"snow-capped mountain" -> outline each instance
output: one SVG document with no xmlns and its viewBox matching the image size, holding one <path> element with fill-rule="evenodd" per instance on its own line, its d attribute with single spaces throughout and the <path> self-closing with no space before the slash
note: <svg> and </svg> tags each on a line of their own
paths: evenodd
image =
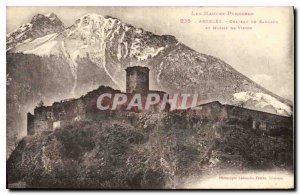
<svg viewBox="0 0 300 195">
<path fill-rule="evenodd" d="M 121 80 L 118 80 L 120 75 L 123 79 L 124 64 L 130 65 L 127 61 L 147 61 L 148 59 L 158 55 L 163 50 L 175 44 L 177 40 L 171 36 L 158 36 L 123 23 L 118 19 L 110 17 L 105 17 L 95 14 L 87 14 L 75 22 L 76 23 L 59 34 L 59 32 L 51 33 L 33 40 L 29 40 L 17 45 L 10 49 L 10 53 L 15 53 L 32 54 L 40 56 L 49 56 L 54 55 L 63 58 L 68 61 L 70 68 L 75 80 L 74 88 L 76 88 L 78 73 L 77 74 L 78 66 L 78 59 L 84 59 L 88 58 L 90 60 L 107 74 L 113 83 L 120 88 L 124 87 Z"/>
<path fill-rule="evenodd" d="M 197 52 L 177 40 L 174 36 L 166 35 L 156 35 L 125 23 L 116 18 L 94 14 L 87 14 L 76 20 L 74 24 L 67 28 L 54 13 L 45 15 L 39 14 L 35 15 L 29 23 L 22 25 L 17 29 L 7 35 L 7 118 L 8 150 L 12 149 L 16 140 L 26 134 L 26 112 L 31 111 L 42 99 L 46 105 L 67 98 L 78 97 L 102 85 L 110 86 L 117 89 L 125 90 L 125 68 L 133 65 L 146 66 L 150 68 L 150 87 L 154 90 L 162 90 L 168 93 L 197 93 L 203 103 L 216 100 L 222 103 L 240 105 L 244 107 L 287 116 L 292 114 L 292 103 L 268 91 L 234 69 L 223 61 L 215 57 Z"/>
<path fill-rule="evenodd" d="M 40 14 L 35 15 L 30 22 L 22 25 L 6 36 L 7 44 L 7 49 L 8 51 L 12 49 L 17 46 L 28 43 L 32 41 L 37 38 L 42 37 L 49 34 L 62 32 L 65 28 L 63 24 L 60 20 L 54 13 L 44 15 Z"/>
<path fill-rule="evenodd" d="M 31 64 L 21 67 L 19 58 L 32 60 L 31 66 L 37 66 L 50 74 L 45 74 L 48 85 L 60 89 L 59 97 L 66 97 L 79 96 L 101 85 L 106 85 L 125 90 L 125 74 L 124 69 L 128 66 L 138 65 L 149 67 L 151 79 L 150 84 L 152 89 L 163 90 L 169 93 L 198 93 L 203 103 L 217 100 L 223 103 L 234 104 L 240 104 L 239 93 L 254 94 L 264 94 L 264 98 L 258 98 L 254 95 L 256 103 L 250 102 L 248 98 L 244 98 L 243 106 L 248 108 L 261 110 L 268 107 L 267 111 L 275 114 L 290 115 L 292 108 L 290 102 L 268 91 L 237 71 L 221 60 L 211 56 L 194 51 L 177 40 L 174 36 L 166 35 L 156 35 L 125 23 L 116 18 L 94 14 L 87 14 L 76 20 L 72 26 L 65 28 L 63 24 L 55 14 L 43 15 L 39 14 L 34 16 L 31 22 L 23 25 L 18 29 L 7 35 L 8 79 L 14 83 L 22 82 L 28 88 L 32 87 L 28 83 L 36 85 L 45 79 L 38 75 L 34 78 L 17 78 L 13 75 Z M 49 100 L 49 90 L 45 91 L 46 87 L 41 84 L 37 93 L 39 98 Z M 273 104 L 274 101 L 266 101 L 266 95 L 269 99 L 273 98 L 284 106 L 277 107 L 278 103 Z M 9 68 L 11 62 L 14 68 Z M 56 97 L 56 93 L 50 96 Z M 12 94 L 21 92 L 16 91 Z M 30 79 L 38 79 L 33 81 Z"/>
</svg>

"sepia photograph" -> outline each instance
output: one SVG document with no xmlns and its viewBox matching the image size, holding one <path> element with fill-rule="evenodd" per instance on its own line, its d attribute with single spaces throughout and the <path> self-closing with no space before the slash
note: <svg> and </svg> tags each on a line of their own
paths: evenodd
<svg viewBox="0 0 300 195">
<path fill-rule="evenodd" d="M 293 190 L 295 186 L 295 169 L 294 104 L 295 100 L 294 35 L 294 6 L 230 7 L 179 7 L 81 6 L 6 6 L 6 189 L 44 189 L 149 190 L 208 189 L 212 190 L 227 189 L 254 189 Z"/>
</svg>

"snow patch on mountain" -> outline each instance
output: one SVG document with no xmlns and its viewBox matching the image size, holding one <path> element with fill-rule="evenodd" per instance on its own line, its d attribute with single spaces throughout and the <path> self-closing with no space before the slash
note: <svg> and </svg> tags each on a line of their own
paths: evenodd
<svg viewBox="0 0 300 195">
<path fill-rule="evenodd" d="M 33 49 L 29 50 L 26 50 L 22 53 L 27 54 L 33 54 L 41 56 L 50 56 L 52 53 L 52 55 L 56 55 L 60 54 L 58 52 L 54 52 L 54 51 L 58 51 L 53 49 L 57 44 L 59 42 L 55 41 L 50 41 L 52 42 L 47 42 L 44 44 Z"/>
<path fill-rule="evenodd" d="M 125 42 L 123 42 L 125 35 L 125 31 L 124 31 L 121 36 L 121 37 L 118 41 L 118 50 L 117 57 L 119 61 L 122 57 L 122 44 Z M 127 51 L 127 47 L 124 47 L 126 51 Z"/>
<path fill-rule="evenodd" d="M 255 102 L 255 106 L 258 108 L 264 108 L 268 106 L 271 106 L 276 110 L 277 114 L 285 116 L 291 116 L 292 112 L 292 108 L 288 105 L 281 102 L 275 98 L 269 95 L 264 93 L 259 93 L 251 92 L 247 91 L 249 92 L 241 92 L 233 94 L 234 100 L 234 102 L 239 103 L 248 103 L 246 102 L 251 101 Z"/>
<path fill-rule="evenodd" d="M 75 92 L 75 90 L 77 86 L 77 82 L 78 78 L 77 73 L 78 64 L 76 63 L 76 59 L 72 59 L 75 57 L 73 56 L 75 55 L 71 56 L 66 49 L 65 44 L 62 40 L 61 45 L 61 47 L 63 55 L 64 55 L 69 62 L 70 63 L 68 63 L 71 70 L 71 72 L 74 78 L 74 82 L 71 92 L 74 96 Z"/>
<path fill-rule="evenodd" d="M 113 27 L 116 23 L 120 23 L 119 20 L 111 18 L 106 18 L 100 15 L 91 13 L 93 14 L 88 14 L 80 18 L 78 22 L 73 27 L 71 31 L 68 35 L 69 38 L 75 38 L 79 37 L 84 41 L 77 42 L 77 46 L 87 50 L 80 51 L 76 54 L 80 57 L 88 53 L 90 58 L 99 68 L 103 68 L 106 73 L 117 86 L 119 86 L 119 84 L 109 72 L 106 66 L 106 58 L 105 53 L 107 41 L 110 40 L 111 36 L 114 36 L 115 34 L 119 34 L 119 31 L 112 31 Z M 80 44 L 84 44 L 80 46 Z"/>
<path fill-rule="evenodd" d="M 160 84 L 160 77 L 162 73 L 163 67 L 163 61 L 162 61 L 159 66 L 158 71 L 158 73 L 156 77 L 157 83 Z"/>
<path fill-rule="evenodd" d="M 144 47 L 144 48 L 139 45 L 140 41 L 137 41 L 133 43 L 131 47 L 130 56 L 133 57 L 133 56 L 137 58 L 139 61 L 143 61 L 156 56 L 160 52 L 166 48 L 164 47 L 155 48 L 151 47 Z"/>
<path fill-rule="evenodd" d="M 52 47 L 54 46 L 56 42 L 52 43 L 50 43 L 50 41 L 57 37 L 58 34 L 57 33 L 53 33 L 36 39 L 32 41 L 17 45 L 14 49 L 15 54 L 16 53 L 33 54 L 44 56 L 45 55 L 50 55 Z"/>
</svg>

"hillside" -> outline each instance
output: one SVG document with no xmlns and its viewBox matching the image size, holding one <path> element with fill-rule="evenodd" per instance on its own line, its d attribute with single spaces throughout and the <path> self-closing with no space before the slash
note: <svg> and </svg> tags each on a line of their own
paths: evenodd
<svg viewBox="0 0 300 195">
<path fill-rule="evenodd" d="M 41 188 L 113 188 L 149 189 L 154 188 L 183 188 L 183 183 L 190 177 L 201 179 L 210 174 L 227 170 L 235 171 L 268 170 L 276 169 L 293 171 L 293 143 L 292 132 L 279 131 L 269 134 L 251 129 L 244 124 L 231 121 L 220 122 L 196 118 L 192 118 L 184 112 L 175 111 L 173 112 L 151 114 L 147 113 L 115 113 L 111 115 L 97 116 L 87 121 L 75 122 L 65 128 L 56 130 L 52 132 L 45 132 L 25 137 L 13 152 L 7 162 L 8 184 L 19 183 L 26 183 L 26 187 Z"/>
</svg>

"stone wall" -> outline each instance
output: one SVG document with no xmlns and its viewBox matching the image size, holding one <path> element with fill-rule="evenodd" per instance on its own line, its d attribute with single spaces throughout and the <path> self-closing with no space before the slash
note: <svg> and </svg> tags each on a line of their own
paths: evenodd
<svg viewBox="0 0 300 195">
<path fill-rule="evenodd" d="M 223 105 L 217 101 L 197 106 L 195 110 L 189 110 L 193 115 L 201 119 L 206 119 L 220 121 L 225 120 L 230 121 L 234 124 L 246 124 L 253 129 L 261 130 L 271 132 L 280 130 L 292 132 L 293 128 L 293 121 L 292 117 L 287 117 L 268 113 L 249 109 L 231 105 Z"/>
<path fill-rule="evenodd" d="M 229 118 L 234 119 L 236 119 L 244 121 L 248 121 L 251 125 L 253 129 L 258 129 L 271 131 L 274 129 L 287 129 L 292 130 L 293 128 L 293 121 L 292 117 L 288 117 L 282 116 L 277 115 L 259 111 L 252 110 L 245 108 L 229 105 L 225 105 Z"/>
<path fill-rule="evenodd" d="M 115 112 L 126 111 L 127 106 L 134 95 L 134 93 L 124 93 L 127 96 L 128 100 L 125 104 L 117 107 L 117 110 L 106 110 L 102 111 L 97 108 L 97 99 L 101 94 L 106 93 L 112 94 L 112 98 L 117 93 L 123 93 L 118 90 L 115 90 L 109 87 L 104 87 L 102 86 L 97 89 L 77 99 L 71 99 L 53 103 L 53 105 L 45 107 L 45 106 L 36 107 L 34 111 L 34 115 L 28 113 L 27 117 L 28 122 L 27 129 L 28 135 L 43 131 L 51 131 L 61 127 L 73 121 L 87 119 L 96 115 L 102 114 L 103 115 L 112 114 Z M 186 114 L 198 119 L 205 119 L 218 121 L 229 120 L 233 122 L 233 124 L 246 123 L 253 129 L 257 129 L 267 131 L 282 129 L 291 130 L 293 129 L 293 121 L 291 117 L 285 117 L 235 106 L 229 105 L 222 105 L 219 101 L 208 103 L 197 106 L 195 110 L 193 109 L 183 110 Z M 158 105 L 151 106 L 149 110 L 140 110 L 135 107 L 128 111 L 135 112 L 159 112 L 162 102 L 159 102 Z M 159 93 L 161 100 L 165 93 L 166 92 L 155 91 L 148 91 L 148 93 Z M 143 109 L 144 108 L 147 95 L 145 92 L 142 96 Z M 111 107 L 112 103 L 112 99 L 108 103 Z"/>
<path fill-rule="evenodd" d="M 228 114 L 226 109 L 220 102 L 216 101 L 209 103 L 200 105 L 196 107 L 195 112 L 195 114 L 201 118 L 205 118 L 215 120 L 222 120 L 228 117 Z"/>
<path fill-rule="evenodd" d="M 27 134 L 29 135 L 33 135 L 34 133 L 34 115 L 30 114 L 32 113 L 27 113 Z"/>
</svg>

